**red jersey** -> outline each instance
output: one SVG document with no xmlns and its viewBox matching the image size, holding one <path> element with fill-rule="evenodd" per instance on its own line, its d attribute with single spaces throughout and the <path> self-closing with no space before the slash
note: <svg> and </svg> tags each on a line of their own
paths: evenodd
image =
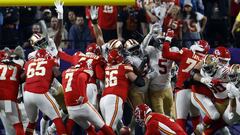
<svg viewBox="0 0 240 135">
<path fill-rule="evenodd" d="M 194 53 L 190 50 L 186 48 L 181 49 L 179 52 L 171 52 L 170 49 L 170 43 L 168 42 L 164 42 L 163 49 L 162 53 L 163 57 L 174 61 L 178 63 L 179 67 L 177 78 L 176 87 L 179 89 L 183 89 L 184 81 L 188 78 L 190 77 L 190 72 L 197 64 L 199 62 L 204 58 L 204 54 Z"/>
<path fill-rule="evenodd" d="M 199 82 L 197 83 L 199 84 L 196 84 L 192 85 L 192 92 L 204 95 L 210 98 L 211 100 L 214 96 L 211 90 L 205 85 Z"/>
<path fill-rule="evenodd" d="M 90 76 L 85 73 L 83 73 L 83 68 L 78 68 L 72 67 L 66 70 L 62 73 L 62 84 L 64 91 L 64 97 L 66 106 L 71 106 L 78 105 L 84 103 L 88 101 L 86 94 L 86 88 L 88 81 L 88 77 Z"/>
<path fill-rule="evenodd" d="M 156 113 L 151 113 L 146 117 L 145 121 L 146 127 L 146 131 L 145 135 L 174 135 L 187 135 L 181 127 L 172 119 L 162 114 Z"/>
<path fill-rule="evenodd" d="M 113 94 L 118 96 L 122 98 L 123 102 L 126 101 L 129 87 L 130 83 L 128 79 L 127 77 L 126 79 L 126 73 L 134 71 L 132 70 L 134 69 L 130 66 L 125 64 L 117 64 L 119 65 L 115 65 L 107 66 L 105 69 L 105 90 L 103 92 L 103 96 L 107 95 L 108 94 Z"/>
<path fill-rule="evenodd" d="M 37 59 L 33 59 L 27 62 L 24 67 L 25 68 L 26 80 L 25 86 L 25 90 L 30 92 L 42 94 L 48 92 L 53 78 L 53 67 L 58 66 L 58 65 L 55 59 L 49 59 L 39 58 Z"/>
<path fill-rule="evenodd" d="M 107 30 L 112 30 L 116 29 L 117 19 L 118 14 L 117 7 L 118 6 L 103 5 L 105 6 L 100 6 L 98 10 L 98 23 L 100 27 L 101 28 Z"/>
<path fill-rule="evenodd" d="M 19 88 L 20 80 L 20 76 L 22 69 L 23 68 L 19 65 L 15 64 L 8 65 L 0 62 L 0 95 L 0 100 L 8 100 L 15 101 L 16 103 Z"/>
<path fill-rule="evenodd" d="M 92 53 L 87 53 L 85 54 L 80 52 L 73 55 L 74 56 L 69 55 L 64 52 L 59 51 L 59 54 L 58 54 L 60 58 L 72 64 L 73 65 L 80 64 L 81 68 L 85 68 L 87 70 L 92 70 L 93 72 L 93 74 L 90 80 L 90 83 L 96 83 L 96 79 L 103 80 L 104 80 L 104 71 L 103 67 L 104 63 L 101 57 L 98 56 Z"/>
</svg>

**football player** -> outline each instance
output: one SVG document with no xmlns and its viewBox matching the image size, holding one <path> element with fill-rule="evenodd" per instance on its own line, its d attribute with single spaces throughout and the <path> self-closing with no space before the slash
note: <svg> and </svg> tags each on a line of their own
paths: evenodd
<svg viewBox="0 0 240 135">
<path fill-rule="evenodd" d="M 146 130 L 145 135 L 187 135 L 183 129 L 172 119 L 167 116 L 158 113 L 152 112 L 151 108 L 145 104 L 141 104 L 136 107 L 134 115 L 135 115 L 135 119 L 136 123 L 137 123 L 143 127 L 146 127 Z"/>
<path fill-rule="evenodd" d="M 153 36 L 153 31 L 155 24 L 150 32 L 146 37 L 141 45 L 141 50 L 143 50 L 144 54 L 148 54 L 150 58 L 151 67 L 153 67 L 155 72 L 156 70 L 157 72 L 157 76 L 150 79 L 149 88 L 149 95 L 152 108 L 154 111 L 163 114 L 170 116 L 174 116 L 173 111 L 172 113 L 173 101 L 173 95 L 171 85 L 171 70 L 173 66 L 174 61 L 164 58 L 163 59 L 162 52 L 162 45 L 161 43 L 157 44 L 159 45 L 149 46 L 147 41 L 146 43 L 145 40 L 150 41 L 150 40 Z M 170 51 L 175 52 L 179 51 L 178 48 L 172 47 Z M 157 40 L 162 40 L 158 38 L 162 36 L 158 35 L 157 34 L 158 37 Z M 156 28 L 160 28 L 159 24 L 158 26 L 157 24 Z M 161 29 L 157 30 L 160 31 L 160 30 Z"/>
<path fill-rule="evenodd" d="M 39 109 L 51 119 L 55 124 L 57 129 L 57 133 L 61 135 L 67 134 L 66 133 L 65 128 L 62 122 L 62 121 L 59 110 L 58 105 L 55 100 L 49 92 L 48 92 L 53 79 L 53 76 L 57 77 L 61 74 L 59 70 L 58 64 L 57 64 L 55 59 L 53 59 L 51 55 L 44 49 L 41 49 L 36 52 L 36 58 L 33 59 L 26 62 L 25 66 L 25 71 L 24 76 L 26 77 L 26 81 L 24 90 L 24 104 L 27 114 L 29 121 L 26 131 L 26 134 L 32 135 L 36 125 L 36 122 L 38 114 L 38 109 Z"/>
<path fill-rule="evenodd" d="M 200 121 L 200 118 L 198 110 L 191 103 L 191 88 L 190 86 L 184 87 L 184 81 L 186 81 L 190 76 L 190 72 L 194 67 L 197 63 L 203 59 L 205 54 L 209 51 L 210 47 L 207 42 L 203 40 L 199 40 L 196 45 L 192 45 L 192 50 L 186 48 L 182 48 L 179 52 L 172 52 L 170 51 L 170 47 L 171 41 L 174 36 L 174 31 L 169 29 L 166 35 L 165 41 L 163 45 L 162 54 L 163 58 L 169 59 L 175 61 L 179 66 L 175 91 L 176 113 L 176 121 L 185 131 L 186 127 L 186 120 L 189 113 L 189 111 L 191 115 L 194 128 L 195 128 Z"/>
<path fill-rule="evenodd" d="M 114 133 L 111 129 L 111 128 L 106 125 L 103 120 L 99 113 L 97 111 L 89 101 L 88 99 L 86 89 L 87 91 L 87 85 L 89 81 L 89 80 L 93 75 L 92 65 L 88 63 L 90 62 L 89 61 L 85 61 L 80 58 L 79 63 L 74 66 L 71 67 L 63 72 L 62 77 L 62 82 L 64 89 L 64 95 L 65 101 L 69 115 L 69 118 L 67 122 L 67 130 L 69 135 L 71 134 L 72 128 L 75 123 L 76 123 L 86 130 L 88 134 L 96 134 L 93 125 L 101 131 L 98 131 L 102 134 L 114 135 Z M 83 57 L 81 58 L 85 58 L 87 57 Z"/>
<path fill-rule="evenodd" d="M 110 50 L 109 54 L 108 55 L 108 64 L 105 69 L 105 88 L 103 92 L 103 95 L 100 101 L 100 106 L 101 112 L 106 123 L 109 127 L 110 126 L 115 132 L 117 124 L 122 118 L 123 112 L 123 103 L 127 101 L 126 100 L 128 95 L 128 90 L 130 85 L 129 81 L 133 82 L 136 86 L 141 87 L 145 85 L 145 81 L 144 80 L 141 76 L 137 76 L 133 71 L 133 70 L 132 66 L 122 63 L 124 62 L 123 57 L 117 50 Z"/>
<path fill-rule="evenodd" d="M 105 62 L 103 58 L 101 56 L 101 51 L 99 46 L 94 43 L 92 43 L 88 45 L 86 50 L 86 54 L 80 52 L 76 52 L 73 56 L 67 54 L 62 51 L 59 51 L 59 54 L 58 54 L 60 58 L 72 64 L 73 65 L 75 65 L 81 61 L 86 61 L 92 69 L 94 71 L 93 76 L 90 77 L 90 80 L 87 86 L 87 95 L 89 99 L 90 103 L 92 103 L 96 108 L 97 104 L 97 96 L 98 92 L 96 83 L 96 79 L 100 80 L 104 80 L 104 70 Z"/>
<path fill-rule="evenodd" d="M 223 116 L 223 118 L 227 124 L 232 125 L 230 124 L 234 124 L 240 120 L 240 101 L 239 103 L 240 91 L 239 89 L 240 85 L 240 65 L 238 64 L 233 64 L 230 68 L 229 74 L 228 74 L 230 82 L 226 85 L 226 88 L 228 92 L 228 95 L 230 99 L 229 105 L 225 112 Z"/>
<path fill-rule="evenodd" d="M 211 125 L 217 125 L 213 122 L 220 118 L 221 114 L 223 114 L 225 110 L 228 105 L 228 93 L 226 89 L 226 85 L 228 80 L 227 75 L 229 70 L 227 66 L 219 66 L 218 64 L 218 60 L 215 56 L 211 55 L 206 55 L 203 61 L 199 63 L 196 66 L 192 72 L 192 78 L 197 81 L 201 82 L 202 84 L 198 83 L 194 85 L 192 91 L 191 96 L 191 100 L 193 104 L 203 112 L 204 112 L 203 124 L 200 124 L 197 128 L 198 131 L 202 132 L 201 130 L 208 128 Z M 204 134 L 209 134 L 210 129 L 208 132 Z"/>
<path fill-rule="evenodd" d="M 24 130 L 20 115 L 19 114 L 21 113 L 18 106 L 17 100 L 21 79 L 20 74 L 21 76 L 23 66 L 25 61 L 21 58 L 15 53 L 11 53 L 7 55 L 3 53 L 6 53 L 3 50 L 0 63 L 0 75 L 1 73 L 0 82 L 1 87 L 0 90 L 1 90 L 0 97 L 0 110 L 2 110 L 1 115 L 5 116 L 1 116 L 2 121 L 4 125 L 5 130 L 7 134 L 10 133 L 15 132 L 16 135 L 24 135 Z M 12 127 L 12 125 L 15 130 L 16 131 L 10 131 L 8 130 Z M 2 119 L 3 117 L 6 119 Z M 7 127 L 10 126 L 11 126 L 11 127 Z"/>
</svg>

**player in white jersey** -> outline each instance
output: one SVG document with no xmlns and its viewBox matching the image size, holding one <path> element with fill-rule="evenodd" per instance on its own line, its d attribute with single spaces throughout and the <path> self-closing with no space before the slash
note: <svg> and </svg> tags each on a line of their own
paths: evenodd
<svg viewBox="0 0 240 135">
<path fill-rule="evenodd" d="M 227 77 L 228 70 L 229 70 L 227 66 L 219 66 L 218 64 L 218 60 L 215 56 L 211 55 L 206 55 L 203 61 L 198 64 L 192 72 L 196 72 L 193 75 L 193 79 L 199 81 L 207 86 L 208 87 L 204 87 L 199 84 L 194 85 L 193 89 L 191 93 L 191 100 L 194 106 L 195 106 L 204 114 L 203 119 L 203 123 L 202 123 L 197 126 L 197 130 L 194 132 L 200 132 L 200 133 L 204 131 L 205 134 L 209 134 L 213 132 L 214 132 L 215 129 L 209 127 L 216 125 L 215 121 L 219 121 L 220 125 L 224 124 L 226 124 L 222 121 L 221 116 L 224 112 L 225 111 L 228 104 L 228 93 L 226 89 L 226 85 L 228 80 Z M 199 71 L 197 74 L 197 69 L 199 69 Z M 212 93 L 215 96 L 211 96 Z M 228 130 L 227 128 L 223 130 Z"/>
<path fill-rule="evenodd" d="M 151 79 L 150 78 L 149 91 L 149 95 L 151 104 L 154 111 L 160 113 L 165 114 L 169 116 L 173 116 L 172 110 L 173 100 L 173 96 L 171 84 L 171 70 L 174 62 L 171 60 L 166 59 L 162 57 L 162 47 L 161 42 L 155 46 L 150 46 L 148 45 L 150 40 L 153 36 L 153 32 L 152 34 L 153 29 L 158 29 L 158 31 L 160 31 L 160 27 L 158 24 L 154 24 L 152 28 L 152 32 L 148 34 L 141 45 L 141 50 L 143 50 L 144 54 L 148 54 L 150 58 L 150 61 L 151 65 L 154 69 L 154 71 L 157 71 L 157 76 Z M 179 51 L 178 48 L 171 48 L 171 51 Z M 162 40 L 160 39 L 156 39 L 155 37 L 155 40 Z M 161 36 L 158 35 L 156 36 L 161 37 Z M 162 33 L 157 33 L 160 34 Z"/>
<path fill-rule="evenodd" d="M 229 76 L 228 74 L 230 82 L 228 83 L 226 87 L 228 92 L 228 97 L 229 95 L 230 100 L 229 104 L 223 116 L 224 121 L 229 125 L 235 124 L 236 123 L 240 121 L 240 64 L 234 64 L 230 67 Z"/>
</svg>

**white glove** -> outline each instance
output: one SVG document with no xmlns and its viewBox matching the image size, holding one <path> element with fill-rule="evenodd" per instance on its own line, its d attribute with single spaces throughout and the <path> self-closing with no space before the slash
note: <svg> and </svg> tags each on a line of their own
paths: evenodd
<svg viewBox="0 0 240 135">
<path fill-rule="evenodd" d="M 229 82 L 226 86 L 226 91 L 227 89 L 229 98 L 239 97 L 240 95 L 240 90 L 239 92 L 238 88 L 236 88 L 234 84 L 230 83 Z"/>
<path fill-rule="evenodd" d="M 229 112 L 228 114 L 228 118 L 229 120 L 233 119 L 234 115 L 234 113 L 233 112 Z"/>
<path fill-rule="evenodd" d="M 210 82 L 213 80 L 209 77 L 202 77 L 200 81 L 202 83 L 208 86 L 208 87 L 212 87 L 214 85 Z"/>
<path fill-rule="evenodd" d="M 157 23 L 153 24 L 149 32 L 149 34 L 153 35 L 153 37 L 157 37 L 162 30 L 159 24 L 160 23 Z"/>
<path fill-rule="evenodd" d="M 64 2 L 60 3 L 62 2 L 59 0 L 55 0 L 54 3 L 54 4 L 56 8 L 55 9 L 58 14 L 58 19 L 63 19 L 63 8 Z"/>
<path fill-rule="evenodd" d="M 97 20 L 98 18 L 98 11 L 97 6 L 91 6 L 90 8 L 90 12 L 91 20 Z"/>
</svg>

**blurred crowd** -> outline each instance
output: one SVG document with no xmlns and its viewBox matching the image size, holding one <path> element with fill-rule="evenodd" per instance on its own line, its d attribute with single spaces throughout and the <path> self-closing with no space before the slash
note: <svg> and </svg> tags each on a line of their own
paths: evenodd
<svg viewBox="0 0 240 135">
<path fill-rule="evenodd" d="M 240 31 L 238 22 L 234 26 L 235 19 L 239 12 L 240 6 L 239 0 L 137 0 L 135 6 L 99 6 L 98 13 L 99 14 L 98 23 L 103 33 L 103 37 L 106 42 L 112 39 L 118 39 L 125 41 L 128 39 L 133 38 L 141 42 L 148 32 L 150 26 L 158 21 L 162 28 L 162 33 L 166 32 L 169 27 L 177 33 L 174 42 L 179 48 L 186 47 L 190 47 L 194 41 L 201 39 L 206 39 L 210 44 L 212 48 L 214 48 L 220 45 L 228 47 L 239 47 Z M 13 48 L 20 45 L 26 48 L 30 47 L 29 39 L 33 33 L 43 32 L 48 33 L 49 36 L 54 38 L 58 28 L 58 23 L 57 14 L 54 9 L 54 7 L 32 7 L 24 6 L 22 7 L 4 7 L 0 8 L 0 48 L 8 47 Z M 89 7 L 78 6 L 80 7 L 64 7 L 64 26 L 62 29 L 62 38 L 61 47 L 64 48 L 77 49 L 84 52 L 88 43 L 95 42 L 95 40 L 89 12 Z M 46 25 L 42 25 L 41 21 L 44 21 Z M 43 27 L 47 27 L 45 31 L 43 31 Z M 153 8 L 152 3 L 155 3 Z"/>
</svg>

